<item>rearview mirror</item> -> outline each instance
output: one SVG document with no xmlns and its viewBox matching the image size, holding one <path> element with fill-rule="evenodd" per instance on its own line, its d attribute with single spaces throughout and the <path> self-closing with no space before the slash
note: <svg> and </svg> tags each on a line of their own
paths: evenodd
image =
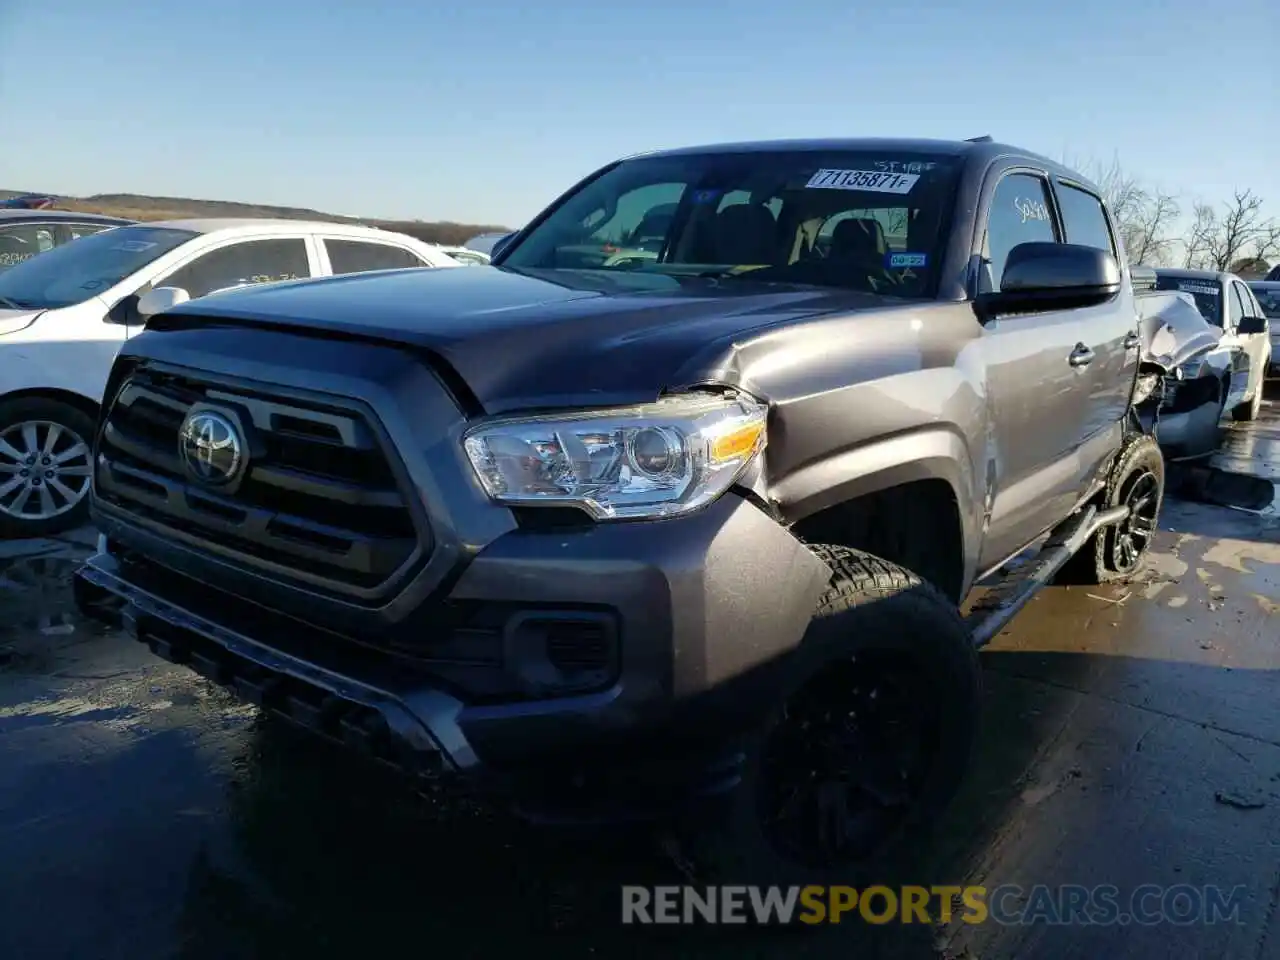
<svg viewBox="0 0 1280 960">
<path fill-rule="evenodd" d="M 158 287 L 147 292 L 140 297 L 137 304 L 137 311 L 144 320 L 164 312 L 190 300 L 189 293 L 184 289 L 176 287 Z"/>
<path fill-rule="evenodd" d="M 489 255 L 491 260 L 497 259 L 515 236 L 515 231 L 495 240 Z"/>
<path fill-rule="evenodd" d="M 1259 334 L 1263 334 L 1267 332 L 1267 319 L 1257 316 L 1246 316 L 1241 319 L 1237 328 L 1237 332 L 1242 335 Z"/>
<path fill-rule="evenodd" d="M 1122 278 L 1121 270 L 1114 256 L 1101 249 L 1084 245 L 1047 242 L 1027 242 L 1015 246 L 1008 255 L 1001 281 L 1001 291 L 979 295 L 975 304 L 980 314 L 985 317 L 1003 313 L 1030 312 L 1079 308 L 1104 303 L 1119 294 Z"/>
</svg>

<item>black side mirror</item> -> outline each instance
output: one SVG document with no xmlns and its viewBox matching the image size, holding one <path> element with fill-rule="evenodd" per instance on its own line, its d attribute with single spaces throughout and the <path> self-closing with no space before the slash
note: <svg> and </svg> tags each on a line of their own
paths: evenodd
<svg viewBox="0 0 1280 960">
<path fill-rule="evenodd" d="M 1115 297 L 1121 289 L 1122 273 L 1116 258 L 1106 251 L 1091 246 L 1048 242 L 1028 242 L 1015 246 L 1009 253 L 1001 280 L 1001 291 L 979 295 L 974 305 L 983 319 L 997 314 L 1070 309 L 1098 305 Z"/>
<path fill-rule="evenodd" d="M 1264 317 L 1254 316 L 1244 316 L 1238 324 L 1237 332 L 1242 335 L 1259 334 L 1263 334 L 1267 332 L 1267 321 Z"/>
</svg>

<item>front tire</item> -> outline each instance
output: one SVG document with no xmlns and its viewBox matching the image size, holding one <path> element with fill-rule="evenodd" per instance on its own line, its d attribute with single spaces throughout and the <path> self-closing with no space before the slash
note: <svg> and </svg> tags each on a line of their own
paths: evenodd
<svg viewBox="0 0 1280 960">
<path fill-rule="evenodd" d="M 1109 475 L 1100 509 L 1105 510 L 1124 504 L 1132 508 L 1130 517 L 1119 523 L 1100 528 L 1066 564 L 1055 579 L 1058 584 L 1095 585 L 1130 579 L 1140 571 L 1156 531 L 1164 490 L 1164 459 L 1156 440 L 1151 436 L 1141 435 L 1130 439 L 1122 449 Z"/>
<path fill-rule="evenodd" d="M 84 524 L 87 518 L 92 453 L 90 447 L 94 429 L 93 420 L 84 412 L 71 405 L 39 396 L 0 401 L 0 539 L 50 536 Z"/>
<path fill-rule="evenodd" d="M 1269 358 L 1264 365 L 1252 399 L 1242 403 L 1232 411 L 1232 419 L 1237 422 L 1251 422 L 1256 420 L 1260 414 L 1262 401 L 1266 382 L 1266 372 L 1270 362 Z"/>
<path fill-rule="evenodd" d="M 681 850 L 695 872 L 719 882 L 771 884 L 850 882 L 858 875 L 884 882 L 885 871 L 901 856 L 906 838 L 921 835 L 953 798 L 966 772 L 979 720 L 981 679 L 976 650 L 953 602 L 911 572 L 873 556 L 841 546 L 814 545 L 809 548 L 829 565 L 833 574 L 802 643 L 793 654 L 775 707 L 742 744 L 745 761 L 742 782 L 713 817 L 684 824 Z"/>
</svg>

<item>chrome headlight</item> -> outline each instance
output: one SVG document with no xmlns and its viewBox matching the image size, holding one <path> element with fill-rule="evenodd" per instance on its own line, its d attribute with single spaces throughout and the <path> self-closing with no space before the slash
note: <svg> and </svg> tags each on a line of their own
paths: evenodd
<svg viewBox="0 0 1280 960">
<path fill-rule="evenodd" d="M 464 449 L 485 491 L 492 499 L 510 505 L 559 505 L 579 507 L 598 520 L 669 517 L 692 511 L 718 498 L 734 483 L 766 444 L 767 407 L 745 397 L 725 398 L 707 395 L 683 395 L 636 407 L 494 420 L 471 429 L 464 435 Z"/>
</svg>

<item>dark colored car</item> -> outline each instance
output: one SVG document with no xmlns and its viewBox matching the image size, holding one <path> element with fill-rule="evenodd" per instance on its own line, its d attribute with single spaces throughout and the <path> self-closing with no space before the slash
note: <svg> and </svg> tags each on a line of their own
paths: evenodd
<svg viewBox="0 0 1280 960">
<path fill-rule="evenodd" d="M 1163 488 L 1163 459 L 1131 408 L 1143 352 L 1139 318 L 1177 295 L 1136 294 L 1098 188 L 1050 159 L 992 142 L 853 140 L 729 145 L 663 152 L 613 163 L 582 181 L 501 247 L 490 270 L 406 271 L 234 291 L 163 312 L 122 349 L 107 386 L 96 441 L 93 507 L 101 548 L 75 578 L 81 608 L 284 717 L 423 777 L 501 790 L 529 817 L 582 820 L 673 815 L 691 858 L 739 878 L 840 877 L 874 866 L 898 838 L 933 821 L 964 775 L 980 709 L 977 651 L 1051 578 L 1093 583 L 1133 576 L 1154 534 Z M 655 208 L 675 202 L 652 257 L 581 269 L 581 250 L 637 229 Z M 986 588 L 966 619 L 959 609 L 978 584 Z M 1022 550 L 1037 551 L 1034 563 L 1006 566 Z"/>
<path fill-rule="evenodd" d="M 18 209 L 39 210 L 51 208 L 57 201 L 55 197 L 37 194 L 23 194 L 0 200 L 0 209 Z"/>
</svg>

